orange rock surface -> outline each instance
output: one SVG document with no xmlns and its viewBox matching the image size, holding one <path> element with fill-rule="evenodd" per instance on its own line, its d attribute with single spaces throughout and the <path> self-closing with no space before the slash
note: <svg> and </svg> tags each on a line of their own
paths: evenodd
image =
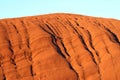
<svg viewBox="0 0 120 80">
<path fill-rule="evenodd" d="M 98 18 L 73 14 L 64 14 L 60 13 L 62 14 L 51 14 L 31 17 L 27 17 L 10 19 L 4 19 L 0 20 L 0 80 L 120 80 L 120 20 L 102 18 Z"/>
</svg>

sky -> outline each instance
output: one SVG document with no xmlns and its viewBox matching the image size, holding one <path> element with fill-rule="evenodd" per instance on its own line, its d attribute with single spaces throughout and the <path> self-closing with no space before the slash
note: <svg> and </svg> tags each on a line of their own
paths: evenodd
<svg viewBox="0 0 120 80">
<path fill-rule="evenodd" d="M 0 19 L 5 18 L 10 18 L 19 17 L 30 16 L 46 14 L 53 13 L 71 13 L 84 15 L 93 16 L 101 17 L 112 18 L 120 19 L 120 0 L 0 0 Z"/>
</svg>

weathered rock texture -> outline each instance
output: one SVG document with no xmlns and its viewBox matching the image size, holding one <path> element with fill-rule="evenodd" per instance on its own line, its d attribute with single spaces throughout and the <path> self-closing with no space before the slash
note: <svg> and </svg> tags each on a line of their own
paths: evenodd
<svg viewBox="0 0 120 80">
<path fill-rule="evenodd" d="M 32 17 L 28 17 L 12 19 L 6 19 L 0 20 L 0 80 L 120 80 L 120 21 L 118 20 L 101 18 L 97 18 L 85 16 L 70 14 L 48 14 L 50 15 L 45 15 Z"/>
</svg>

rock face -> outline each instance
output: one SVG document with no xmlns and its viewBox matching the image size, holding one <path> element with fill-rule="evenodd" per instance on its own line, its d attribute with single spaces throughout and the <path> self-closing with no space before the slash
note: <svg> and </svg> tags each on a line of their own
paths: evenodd
<svg viewBox="0 0 120 80">
<path fill-rule="evenodd" d="M 97 18 L 79 15 L 71 14 L 47 14 L 49 15 L 45 15 L 30 17 L 19 18 L 13 19 L 6 19 L 0 20 L 0 80 L 120 80 L 120 21 L 118 20 L 101 18 Z"/>
</svg>

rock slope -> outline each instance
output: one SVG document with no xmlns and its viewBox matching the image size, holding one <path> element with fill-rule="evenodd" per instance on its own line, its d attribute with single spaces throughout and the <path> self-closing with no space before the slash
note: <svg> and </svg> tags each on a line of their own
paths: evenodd
<svg viewBox="0 0 120 80">
<path fill-rule="evenodd" d="M 120 80 L 120 21 L 118 20 L 102 18 L 98 18 L 73 14 L 47 14 L 49 15 L 44 15 L 31 17 L 27 17 L 10 19 L 6 19 L 0 20 L 0 80 Z"/>
</svg>

